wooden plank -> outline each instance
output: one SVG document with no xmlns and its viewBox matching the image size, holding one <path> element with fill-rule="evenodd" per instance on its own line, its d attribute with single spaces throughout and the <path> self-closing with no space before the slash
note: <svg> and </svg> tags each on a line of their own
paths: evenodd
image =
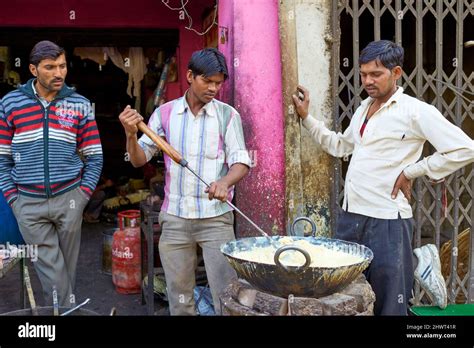
<svg viewBox="0 0 474 348">
<path fill-rule="evenodd" d="M 221 295 L 220 294 L 221 310 L 223 315 L 236 316 L 252 316 L 269 315 L 264 313 L 259 313 L 248 307 L 239 303 L 238 300 L 239 294 L 242 290 L 246 291 L 252 289 L 246 284 L 244 284 L 237 280 L 234 280 L 231 284 L 230 283 Z M 243 301 L 246 302 L 246 300 Z"/>
<path fill-rule="evenodd" d="M 1 268 L 0 266 L 0 279 L 6 276 L 8 272 L 9 272 L 20 262 L 21 258 L 22 257 L 17 257 L 13 258 L 10 258 L 6 260 L 3 261 L 2 266 Z"/>
</svg>

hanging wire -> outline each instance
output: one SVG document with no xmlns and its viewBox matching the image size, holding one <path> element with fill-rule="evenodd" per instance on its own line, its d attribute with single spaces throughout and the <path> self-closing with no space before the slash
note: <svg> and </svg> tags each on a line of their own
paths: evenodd
<svg viewBox="0 0 474 348">
<path fill-rule="evenodd" d="M 218 9 L 218 1 L 216 0 L 216 3 L 214 7 L 214 14 L 212 23 L 209 26 L 205 31 L 201 32 L 199 32 L 193 28 L 192 29 L 193 21 L 193 20 L 191 16 L 188 12 L 186 8 L 187 3 L 188 4 L 189 0 L 181 0 L 181 7 L 177 8 L 174 8 L 169 5 L 168 6 L 169 0 L 162 0 L 162 2 L 165 6 L 171 10 L 176 11 L 180 11 L 182 10 L 186 16 L 188 20 L 188 24 L 189 25 L 185 26 L 185 29 L 195 32 L 197 35 L 202 36 L 208 33 L 214 25 L 219 25 L 216 21 Z"/>
<path fill-rule="evenodd" d="M 452 84 L 448 82 L 435 78 L 431 75 L 427 77 L 431 80 L 433 80 L 439 82 L 445 85 L 449 88 L 456 94 L 460 96 L 461 98 L 465 99 L 468 103 L 473 104 L 474 102 L 463 95 L 464 94 L 474 95 L 474 93 L 466 90 L 462 88 L 455 86 Z"/>
<path fill-rule="evenodd" d="M 162 3 L 171 10 L 184 10 L 185 8 L 185 7 L 189 1 L 190 0 L 186 0 L 186 4 L 185 2 L 184 5 L 182 0 L 181 3 L 182 7 L 178 8 L 172 8 L 169 4 L 168 6 L 169 0 L 162 0 Z"/>
</svg>

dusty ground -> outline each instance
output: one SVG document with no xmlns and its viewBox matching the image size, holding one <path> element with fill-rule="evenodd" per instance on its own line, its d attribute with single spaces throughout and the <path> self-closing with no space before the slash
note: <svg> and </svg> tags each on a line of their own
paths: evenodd
<svg viewBox="0 0 474 348">
<path fill-rule="evenodd" d="M 97 224 L 84 224 L 83 229 L 80 256 L 78 264 L 76 292 L 76 303 L 80 303 L 90 297 L 90 301 L 84 308 L 94 311 L 102 315 L 109 315 L 112 308 L 116 307 L 116 315 L 147 315 L 146 306 L 141 304 L 141 294 L 123 295 L 118 293 L 115 289 L 111 276 L 102 273 L 102 243 L 103 237 L 102 232 L 106 229 L 114 227 L 114 225 L 103 223 Z M 0 314 L 20 309 L 20 273 L 18 265 L 4 278 L 0 280 Z M 53 305 L 45 304 L 41 294 L 41 285 L 31 262 L 27 262 L 37 306 Z M 155 299 L 155 315 L 168 315 L 168 310 L 165 302 Z"/>
</svg>

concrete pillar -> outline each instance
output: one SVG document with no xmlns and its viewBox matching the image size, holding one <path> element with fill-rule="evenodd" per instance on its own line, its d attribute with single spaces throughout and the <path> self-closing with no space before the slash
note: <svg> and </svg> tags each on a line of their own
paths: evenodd
<svg viewBox="0 0 474 348">
<path fill-rule="evenodd" d="M 282 108 L 282 81 L 280 57 L 280 47 L 278 25 L 278 2 L 273 0 L 261 0 L 257 1 L 247 0 L 219 0 L 219 31 L 227 30 L 229 40 L 224 43 L 220 40 L 220 49 L 225 53 L 232 68 L 232 79 L 233 86 L 228 83 L 222 94 L 238 110 L 242 118 L 246 143 L 255 161 L 256 165 L 242 182 L 238 184 L 236 192 L 236 205 L 267 233 L 278 234 L 285 234 L 285 159 L 284 122 Z M 236 233 L 238 237 L 259 235 L 257 231 L 245 220 L 236 213 L 237 225 Z"/>
<path fill-rule="evenodd" d="M 332 2 L 328 0 L 279 0 L 280 35 L 282 50 L 284 103 L 285 121 L 286 173 L 286 201 L 287 215 L 286 219 L 287 227 L 298 216 L 308 216 L 314 220 L 318 228 L 318 235 L 330 236 L 330 207 L 331 202 L 333 163 L 331 157 L 325 153 L 314 142 L 307 131 L 303 128 L 294 111 L 291 95 L 296 89 L 298 83 L 305 86 L 310 92 L 311 105 L 310 112 L 316 118 L 325 121 L 327 126 L 331 129 L 333 101 L 331 95 L 331 75 L 330 70 L 332 41 L 331 36 L 331 8 Z M 297 226 L 297 233 L 308 232 L 310 226 Z"/>
</svg>

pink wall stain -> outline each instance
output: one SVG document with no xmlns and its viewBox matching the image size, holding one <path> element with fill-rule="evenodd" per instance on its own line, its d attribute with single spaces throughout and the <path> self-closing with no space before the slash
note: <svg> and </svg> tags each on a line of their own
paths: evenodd
<svg viewBox="0 0 474 348">
<path fill-rule="evenodd" d="M 285 234 L 285 163 L 284 140 L 284 122 L 282 106 L 282 88 L 278 15 L 278 1 L 220 0 L 219 26 L 229 28 L 231 40 L 225 44 L 220 44 L 220 49 L 225 53 L 232 68 L 233 86 L 227 86 L 222 95 L 238 110 L 242 118 L 246 145 L 256 163 L 256 167 L 252 168 L 249 175 L 238 184 L 236 191 L 236 203 L 240 209 L 269 234 Z M 244 219 L 236 213 L 237 225 L 237 236 L 255 236 L 260 234 Z M 233 104 L 230 98 L 233 93 Z"/>
</svg>

